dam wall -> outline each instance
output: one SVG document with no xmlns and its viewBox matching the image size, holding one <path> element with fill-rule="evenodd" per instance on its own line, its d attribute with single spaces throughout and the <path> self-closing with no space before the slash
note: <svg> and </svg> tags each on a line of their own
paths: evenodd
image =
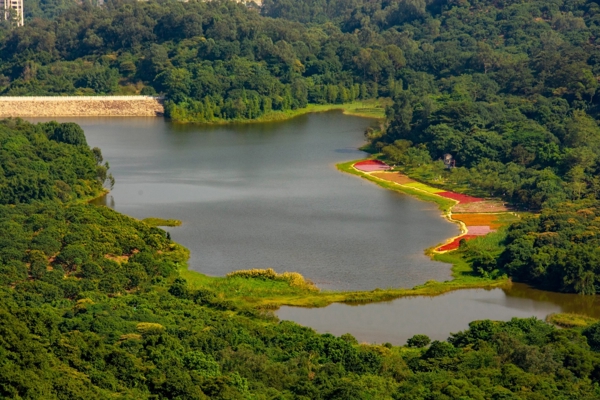
<svg viewBox="0 0 600 400">
<path fill-rule="evenodd" d="M 9 117 L 58 117 L 81 116 L 121 116 L 125 117 L 138 116 L 164 116 L 163 98 L 150 96 L 54 96 L 30 97 L 26 96 L 16 97 L 0 97 L 0 118 Z"/>
</svg>

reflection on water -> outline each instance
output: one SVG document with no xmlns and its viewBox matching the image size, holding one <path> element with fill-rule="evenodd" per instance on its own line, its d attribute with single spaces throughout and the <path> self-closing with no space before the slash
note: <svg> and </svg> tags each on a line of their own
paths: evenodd
<svg viewBox="0 0 600 400">
<path fill-rule="evenodd" d="M 445 280 L 450 278 L 449 265 L 431 261 L 424 253 L 424 249 L 435 245 L 458 233 L 458 227 L 443 219 L 435 205 L 380 188 L 365 180 L 337 171 L 334 163 L 365 157 L 365 153 L 355 150 L 364 142 L 363 131 L 372 121 L 335 113 L 309 115 L 278 123 L 217 126 L 173 125 L 159 118 L 71 118 L 83 127 L 89 144 L 100 147 L 116 181 L 115 187 L 104 201 L 106 205 L 135 218 L 156 217 L 183 220 L 183 226 L 169 230 L 173 239 L 191 249 L 190 268 L 212 275 L 224 275 L 232 270 L 271 267 L 278 271 L 297 271 L 326 289 L 365 290 L 390 287 L 413 287 L 430 279 Z"/>
<path fill-rule="evenodd" d="M 560 312 L 581 314 L 596 318 L 600 318 L 600 296 L 587 296 L 575 294 L 560 293 L 544 291 L 532 288 L 524 284 L 513 284 L 511 288 L 503 289 L 507 297 L 521 301 L 524 300 L 553 304 L 560 307 Z"/>
<path fill-rule="evenodd" d="M 552 313 L 565 312 L 578 313 L 600 318 L 600 305 L 598 296 L 584 296 L 569 294 L 553 293 L 532 289 L 523 284 L 513 284 L 510 288 L 461 290 L 434 297 L 405 297 L 388 302 L 359 305 L 333 304 L 323 308 L 282 307 L 276 313 L 280 319 L 294 321 L 302 325 L 309 326 L 322 333 L 329 332 L 336 335 L 351 333 L 360 341 L 375 343 L 388 342 L 399 345 L 415 334 L 426 334 L 433 339 L 446 340 L 450 333 L 466 329 L 470 321 L 483 319 L 502 320 L 509 320 L 514 317 L 526 318 L 534 316 L 541 319 Z"/>
</svg>

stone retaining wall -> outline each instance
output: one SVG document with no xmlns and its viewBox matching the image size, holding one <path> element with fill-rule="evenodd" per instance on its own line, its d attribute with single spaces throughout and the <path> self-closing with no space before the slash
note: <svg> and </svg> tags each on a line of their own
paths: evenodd
<svg viewBox="0 0 600 400">
<path fill-rule="evenodd" d="M 141 96 L 104 96 L 30 97 L 0 97 L 0 117 L 55 117 L 80 116 L 162 116 L 164 112 L 163 97 Z"/>
</svg>

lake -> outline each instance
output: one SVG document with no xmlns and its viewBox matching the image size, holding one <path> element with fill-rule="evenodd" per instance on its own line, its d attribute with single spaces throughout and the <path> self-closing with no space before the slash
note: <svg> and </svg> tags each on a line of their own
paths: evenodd
<svg viewBox="0 0 600 400">
<path fill-rule="evenodd" d="M 181 219 L 184 225 L 170 230 L 173 239 L 191 249 L 190 268 L 216 277 L 235 270 L 257 268 L 273 268 L 278 272 L 297 271 L 324 289 L 359 290 L 393 287 L 412 287 L 431 279 L 450 280 L 449 265 L 432 261 L 423 251 L 459 233 L 459 227 L 443 219 L 435 205 L 419 201 L 409 196 L 385 190 L 365 180 L 336 171 L 335 163 L 366 157 L 364 153 L 355 149 L 364 143 L 363 131 L 372 122 L 367 119 L 345 116 L 340 111 L 301 116 L 285 122 L 218 126 L 196 126 L 171 124 L 160 118 L 69 118 L 83 127 L 89 144 L 101 148 L 116 180 L 115 189 L 102 201 L 118 211 L 137 218 L 153 217 Z"/>
</svg>

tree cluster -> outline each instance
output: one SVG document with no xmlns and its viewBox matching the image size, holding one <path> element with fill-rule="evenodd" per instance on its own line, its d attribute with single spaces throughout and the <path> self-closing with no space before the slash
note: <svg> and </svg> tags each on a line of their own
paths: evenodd
<svg viewBox="0 0 600 400">
<path fill-rule="evenodd" d="M 555 207 L 544 209 L 540 215 L 528 217 L 510 227 L 507 234 L 506 247 L 498 261 L 498 268 L 502 269 L 519 280 L 528 282 L 550 290 L 581 293 L 582 294 L 595 294 L 600 292 L 600 270 L 598 269 L 600 257 L 600 203 L 594 199 L 575 202 L 563 203 Z"/>
<path fill-rule="evenodd" d="M 102 157 L 100 149 L 90 149 L 87 145 L 83 131 L 78 125 L 71 123 L 61 123 L 51 122 L 34 125 L 20 120 L 0 120 L 0 204 L 28 203 L 33 201 L 57 199 L 63 202 L 94 196 L 100 194 L 105 181 L 112 181 L 112 177 L 108 172 L 108 164 L 102 164 Z"/>
</svg>

